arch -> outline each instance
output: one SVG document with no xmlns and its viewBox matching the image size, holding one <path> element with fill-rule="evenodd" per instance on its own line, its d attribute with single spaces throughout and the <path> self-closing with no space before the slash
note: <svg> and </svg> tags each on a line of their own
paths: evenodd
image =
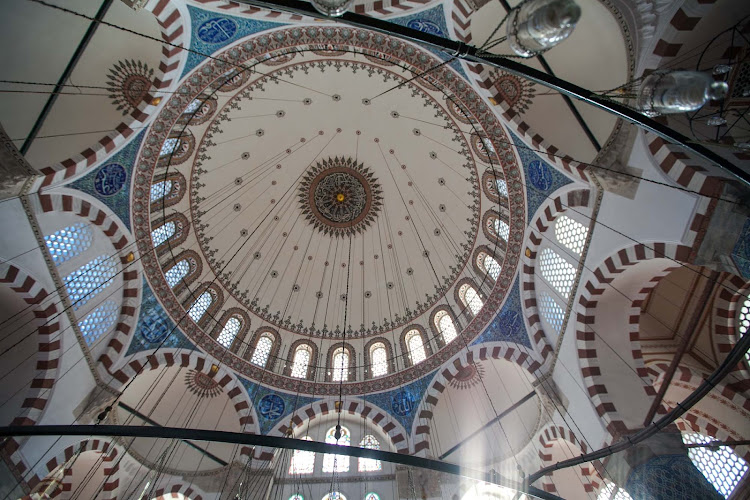
<svg viewBox="0 0 750 500">
<path fill-rule="evenodd" d="M 189 293 L 183 302 L 183 306 L 188 313 L 184 319 L 191 318 L 198 326 L 205 327 L 210 325 L 212 320 L 215 321 L 219 310 L 223 307 L 224 301 L 224 297 L 222 289 L 217 284 L 210 282 L 206 282 L 201 284 Z M 192 307 L 200 301 L 202 296 L 206 292 L 210 294 L 211 300 L 199 317 L 198 312 L 200 312 L 200 308 L 196 308 L 194 315 L 198 317 L 194 318 L 190 311 Z"/>
<path fill-rule="evenodd" d="M 725 274 L 721 279 L 719 291 L 715 298 L 715 324 L 713 334 L 713 341 L 719 362 L 723 361 L 740 338 L 740 332 L 738 323 L 740 310 L 747 296 L 750 295 L 750 281 L 746 281 L 741 277 L 731 274 Z M 747 362 L 740 361 L 732 372 L 742 380 L 731 386 L 739 390 L 750 390 L 750 367 Z"/>
<path fill-rule="evenodd" d="M 262 336 L 266 336 L 272 338 L 272 344 L 264 368 L 270 371 L 274 369 L 276 362 L 278 358 L 281 345 L 281 338 L 279 334 L 275 329 L 268 327 L 260 327 L 254 334 L 244 354 L 244 359 L 248 360 L 252 360 L 256 348 Z"/>
<path fill-rule="evenodd" d="M 306 347 L 310 354 L 309 357 L 306 376 L 302 377 L 294 377 L 311 380 L 315 380 L 316 369 L 318 361 L 318 348 L 316 344 L 306 339 L 301 339 L 294 342 L 290 347 L 287 356 L 287 362 L 284 371 L 284 375 L 292 377 L 295 357 L 297 350 L 301 347 Z"/>
<path fill-rule="evenodd" d="M 172 170 L 164 174 L 155 177 L 150 189 L 151 196 L 150 201 L 150 209 L 154 214 L 165 208 L 171 207 L 182 200 L 186 191 L 187 184 L 185 178 L 180 172 Z M 166 183 L 159 185 L 162 187 L 156 187 L 161 183 Z M 139 187 L 135 189 L 143 189 Z"/>
<path fill-rule="evenodd" d="M 404 328 L 400 336 L 401 349 L 403 354 L 404 362 L 405 367 L 413 366 L 420 363 L 413 362 L 411 348 L 408 337 L 411 335 L 417 335 L 421 338 L 424 351 L 425 359 L 429 357 L 433 354 L 430 342 L 425 330 L 419 325 L 413 324 Z"/>
<path fill-rule="evenodd" d="M 161 100 L 168 95 L 178 81 L 188 56 L 182 48 L 188 39 L 186 29 L 190 18 L 184 6 L 180 7 L 176 2 L 162 1 L 149 3 L 143 9 L 153 13 L 161 29 L 161 35 L 163 40 L 161 61 L 155 72 L 152 92 L 147 93 L 137 108 L 122 122 L 97 142 L 82 152 L 60 162 L 43 168 L 40 173 L 44 174 L 40 189 L 56 184 L 60 184 L 80 175 L 98 165 L 118 149 L 123 146 L 134 136 L 136 131 L 150 122 L 151 118 L 160 107 Z"/>
<path fill-rule="evenodd" d="M 179 263 L 184 261 L 189 265 L 186 273 L 172 288 L 176 296 L 179 295 L 198 279 L 202 275 L 203 269 L 203 264 L 202 260 L 196 251 L 192 250 L 185 250 L 177 254 L 172 260 L 171 253 L 164 254 L 168 263 L 171 261 L 171 266 L 167 267 L 166 263 L 161 267 L 165 275 L 165 279 L 171 286 L 170 280 L 167 279 L 171 269 Z"/>
<path fill-rule="evenodd" d="M 37 194 L 28 198 L 29 208 L 34 215 L 62 212 L 71 213 L 81 218 L 92 227 L 98 228 L 110 241 L 114 250 L 109 256 L 119 262 L 124 269 L 120 275 L 123 282 L 120 312 L 117 324 L 105 349 L 99 357 L 100 369 L 110 366 L 125 349 L 131 339 L 131 334 L 135 329 L 140 311 L 142 275 L 142 263 L 134 249 L 134 239 L 117 216 L 93 198 L 58 187 L 54 193 Z M 50 267 L 54 267 L 50 260 Z"/>
<path fill-rule="evenodd" d="M 429 323 L 435 340 L 439 349 L 443 348 L 447 344 L 444 339 L 443 332 L 440 325 L 441 316 L 447 315 L 452 321 L 457 333 L 460 332 L 461 328 L 457 318 L 452 309 L 448 304 L 437 306 L 431 313 Z"/>
<path fill-rule="evenodd" d="M 325 453 L 323 458 L 322 473 L 343 472 L 349 472 L 351 457 L 344 455 Z M 337 425 L 328 429 L 326 433 L 325 440 L 326 444 L 335 444 L 341 446 L 351 446 L 351 434 L 348 428 L 343 425 Z M 337 440 L 335 435 L 337 430 L 341 433 Z"/>
<path fill-rule="evenodd" d="M 468 318 L 472 318 L 478 315 L 484 306 L 487 299 L 486 295 L 471 278 L 466 277 L 459 280 L 454 287 L 454 298 L 457 304 L 463 304 L 462 313 Z"/>
<path fill-rule="evenodd" d="M 160 149 L 157 168 L 178 165 L 183 163 L 189 159 L 195 151 L 196 142 L 195 138 L 189 128 L 182 128 L 179 130 L 173 130 L 165 140 Z"/>
<path fill-rule="evenodd" d="M 487 245 L 479 245 L 474 249 L 472 261 L 472 266 L 477 277 L 478 276 L 483 276 L 487 273 L 484 262 L 484 256 L 490 256 L 497 262 L 501 271 L 505 256 L 505 252 L 498 246 L 491 247 Z M 497 281 L 493 276 L 492 281 Z"/>
<path fill-rule="evenodd" d="M 204 124 L 212 118 L 218 107 L 218 100 L 215 94 L 208 95 L 204 94 L 198 94 L 185 109 L 180 117 L 177 121 L 175 125 L 183 125 L 198 126 Z"/>
<path fill-rule="evenodd" d="M 543 362 L 537 353 L 521 345 L 508 342 L 489 342 L 484 344 L 470 346 L 453 356 L 432 378 L 422 400 L 415 413 L 416 417 L 412 425 L 412 430 L 414 437 L 414 453 L 420 456 L 427 456 L 430 452 L 430 423 L 433 417 L 433 410 L 450 381 L 458 375 L 460 371 L 464 370 L 475 362 L 491 359 L 503 359 L 517 364 L 529 373 L 532 380 L 536 380 L 541 373 Z"/>
<path fill-rule="evenodd" d="M 190 225 L 186 216 L 181 213 L 176 212 L 156 219 L 151 223 L 151 234 L 148 236 L 150 245 L 154 247 L 158 255 L 162 256 L 172 248 L 176 248 L 185 241 L 189 233 Z M 167 237 L 157 245 L 153 245 L 152 235 L 161 228 L 170 223 L 174 225 L 173 232 L 169 231 Z"/>
<path fill-rule="evenodd" d="M 395 357 L 391 343 L 384 337 L 376 337 L 368 341 L 368 342 L 365 346 L 363 354 L 365 367 L 364 372 L 366 379 L 377 378 L 373 373 L 372 367 L 373 363 L 372 356 L 372 351 L 376 344 L 382 344 L 386 351 L 386 364 L 387 373 L 385 375 L 395 372 Z"/>
<path fill-rule="evenodd" d="M 551 453 L 544 451 L 546 450 L 550 451 L 553 446 L 560 441 L 565 441 L 579 449 L 581 453 L 588 453 L 588 447 L 585 442 L 578 439 L 575 434 L 570 429 L 550 423 L 538 431 L 536 437 L 541 447 L 538 451 L 538 455 L 541 462 L 541 466 L 545 467 L 553 464 L 553 457 Z M 597 468 L 602 468 L 601 462 L 598 460 L 590 464 L 583 464 L 577 468 L 581 476 L 584 491 L 589 495 L 599 490 L 603 483 L 597 472 Z M 557 493 L 557 489 L 552 479 L 552 473 L 543 476 L 540 480 L 542 488 L 545 492 Z"/>
<path fill-rule="evenodd" d="M 329 349 L 326 358 L 326 381 L 339 381 L 335 372 L 339 367 L 338 365 L 334 366 L 335 356 L 340 352 L 345 352 L 347 359 L 346 358 L 345 375 L 344 382 L 356 380 L 356 361 L 355 350 L 351 344 L 344 342 L 335 342 Z"/>
<path fill-rule="evenodd" d="M 489 200 L 506 208 L 508 205 L 508 196 L 507 183 L 505 179 L 497 176 L 496 173 L 491 170 L 486 170 L 482 175 L 482 190 Z"/>
<path fill-rule="evenodd" d="M 215 326 L 213 331 L 212 336 L 219 344 L 228 349 L 235 354 L 239 354 L 241 346 L 245 343 L 245 339 L 251 325 L 251 319 L 244 309 L 235 307 L 226 310 L 222 314 L 218 322 Z M 229 320 L 234 318 L 239 324 L 229 346 L 223 345 L 221 336 Z"/>
<path fill-rule="evenodd" d="M 506 239 L 497 232 L 498 225 L 504 224 L 503 229 L 508 226 L 509 219 L 506 214 L 499 213 L 491 209 L 484 213 L 482 220 L 482 229 L 486 238 L 490 241 L 493 242 L 504 252 L 506 251 L 508 243 Z"/>
</svg>

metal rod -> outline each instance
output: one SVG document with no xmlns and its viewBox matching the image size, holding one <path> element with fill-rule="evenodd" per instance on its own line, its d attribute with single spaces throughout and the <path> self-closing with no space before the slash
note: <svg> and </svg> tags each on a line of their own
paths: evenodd
<svg viewBox="0 0 750 500">
<path fill-rule="evenodd" d="M 36 121 L 21 147 L 19 152 L 23 155 L 26 155 L 43 125 L 65 84 L 72 74 L 76 66 L 91 40 L 105 15 L 112 4 L 114 0 L 104 0 L 97 13 L 94 19 L 90 24 L 81 41 L 69 61 Z"/>
<path fill-rule="evenodd" d="M 529 80 L 610 113 L 657 135 L 670 142 L 678 145 L 691 153 L 724 169 L 746 185 L 750 187 L 750 172 L 746 172 L 727 159 L 707 148 L 691 142 L 691 139 L 627 106 L 600 96 L 594 92 L 513 60 L 489 54 L 483 55 L 476 47 L 387 21 L 349 12 L 340 17 L 333 19 L 319 13 L 310 3 L 299 0 L 233 0 L 237 3 L 258 7 L 263 9 L 288 12 L 314 18 L 337 22 L 390 35 L 438 50 L 443 51 L 467 61 L 493 66 L 515 75 Z"/>
<path fill-rule="evenodd" d="M 376 459 L 399 464 L 433 470 L 466 477 L 511 488 L 545 500 L 564 500 L 560 497 L 531 486 L 523 490 L 523 484 L 506 478 L 497 474 L 488 473 L 437 460 L 422 458 L 411 455 L 350 446 L 343 446 L 299 439 L 236 432 L 170 427 L 107 425 L 35 425 L 33 426 L 12 426 L 0 427 L 0 437 L 25 436 L 106 436 L 156 438 L 219 442 L 306 451 Z M 750 340 L 750 336 L 745 337 Z"/>
</svg>

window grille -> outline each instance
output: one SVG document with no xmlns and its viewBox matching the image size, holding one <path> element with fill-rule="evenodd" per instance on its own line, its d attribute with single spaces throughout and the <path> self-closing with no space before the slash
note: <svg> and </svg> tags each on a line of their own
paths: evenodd
<svg viewBox="0 0 750 500">
<path fill-rule="evenodd" d="M 588 229 L 582 224 L 564 215 L 557 218 L 555 225 L 555 237 L 561 244 L 576 254 L 580 255 L 583 249 L 587 237 Z"/>
<path fill-rule="evenodd" d="M 54 262 L 57 266 L 79 255 L 88 249 L 92 243 L 93 235 L 88 223 L 78 223 L 64 228 L 44 237 L 45 242 Z"/>
<path fill-rule="evenodd" d="M 176 225 L 174 222 L 170 221 L 157 228 L 152 231 L 151 235 L 153 243 L 154 249 L 160 245 L 166 241 L 174 235 L 176 230 Z"/>
<path fill-rule="evenodd" d="M 265 367 L 267 363 L 269 357 L 273 346 L 273 340 L 269 336 L 265 335 L 261 335 L 255 347 L 251 360 L 252 363 L 258 366 Z"/>
<path fill-rule="evenodd" d="M 728 446 L 721 446 L 715 451 L 707 447 L 688 448 L 688 455 L 694 464 L 721 495 L 727 499 L 739 483 L 748 468 L 747 463 L 741 458 Z M 710 443 L 712 439 L 699 433 L 682 433 L 682 439 L 685 444 L 703 444 Z"/>
<path fill-rule="evenodd" d="M 68 295 L 75 311 L 84 305 L 102 290 L 111 284 L 117 271 L 117 266 L 114 259 L 105 255 L 103 255 L 95 258 L 72 273 L 64 280 Z"/>
<path fill-rule="evenodd" d="M 171 192 L 172 188 L 172 180 L 166 180 L 155 183 L 151 186 L 150 193 L 150 202 L 152 203 L 157 201 L 164 197 Z"/>
<path fill-rule="evenodd" d="M 212 294 L 208 291 L 202 293 L 193 305 L 189 308 L 188 314 L 193 321 L 197 323 L 202 317 L 213 302 L 213 298 Z"/>
<path fill-rule="evenodd" d="M 165 277 L 167 282 L 172 289 L 189 273 L 190 267 L 188 261 L 183 259 L 176 264 L 165 273 Z"/>
<path fill-rule="evenodd" d="M 406 336 L 406 343 L 413 366 L 419 363 L 426 359 L 426 353 L 421 335 L 418 330 L 411 330 Z"/>
<path fill-rule="evenodd" d="M 291 374 L 292 377 L 299 378 L 306 378 L 311 355 L 310 354 L 309 347 L 305 346 L 299 346 L 295 352 Z"/>
<path fill-rule="evenodd" d="M 561 257 L 554 251 L 549 248 L 545 248 L 541 253 L 539 260 L 543 278 L 549 283 L 566 299 L 568 299 L 576 274 L 576 269 L 571 264 Z"/>
<path fill-rule="evenodd" d="M 447 344 L 453 341 L 457 336 L 457 331 L 452 318 L 447 311 L 441 310 L 435 316 L 435 323 L 442 336 L 444 343 Z"/>
<path fill-rule="evenodd" d="M 543 318 L 553 327 L 554 331 L 559 333 L 562 327 L 564 316 L 564 311 L 560 305 L 546 292 L 542 292 L 540 295 L 540 308 Z"/>
<path fill-rule="evenodd" d="M 238 318 L 234 317 L 230 317 L 226 323 L 224 327 L 220 333 L 217 340 L 219 344 L 226 348 L 230 348 L 240 330 L 241 326 L 241 322 Z"/>
<path fill-rule="evenodd" d="M 385 375 L 388 373 L 388 366 L 387 351 L 384 344 L 378 343 L 371 347 L 371 369 L 373 378 Z"/>
<path fill-rule="evenodd" d="M 115 323 L 118 317 L 118 307 L 116 301 L 108 300 L 86 315 L 78 324 L 81 333 L 87 345 L 92 346 L 105 333 L 110 330 Z"/>
</svg>

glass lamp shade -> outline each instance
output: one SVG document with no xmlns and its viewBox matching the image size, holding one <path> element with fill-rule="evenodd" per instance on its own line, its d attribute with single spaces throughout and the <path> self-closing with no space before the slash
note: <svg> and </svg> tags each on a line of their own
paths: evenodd
<svg viewBox="0 0 750 500">
<path fill-rule="evenodd" d="M 581 8 L 572 0 L 530 0 L 523 3 L 511 13 L 507 30 L 508 41 L 511 48 L 517 55 L 524 57 L 530 57 L 547 50 L 569 37 L 580 18 Z"/>
<path fill-rule="evenodd" d="M 710 100 L 721 100 L 728 94 L 728 86 L 726 82 L 716 81 L 708 74 L 695 71 L 674 71 L 672 72 L 656 72 L 645 78 L 639 92 L 637 106 L 642 113 L 648 116 L 657 116 L 663 114 L 681 113 L 699 109 Z"/>
<path fill-rule="evenodd" d="M 343 15 L 349 8 L 353 4 L 354 0 L 311 0 L 311 2 L 316 9 L 321 13 L 329 17 L 338 17 Z"/>
</svg>

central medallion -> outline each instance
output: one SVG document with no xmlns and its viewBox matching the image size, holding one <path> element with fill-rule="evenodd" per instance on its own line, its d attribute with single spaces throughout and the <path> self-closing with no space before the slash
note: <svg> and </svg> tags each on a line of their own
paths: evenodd
<svg viewBox="0 0 750 500">
<path fill-rule="evenodd" d="M 370 170 L 351 158 L 335 157 L 322 160 L 305 173 L 299 187 L 299 200 L 301 209 L 310 223 L 323 233 L 336 237 L 350 236 L 362 232 L 374 222 L 380 210 L 382 199 L 380 185 Z"/>
</svg>

